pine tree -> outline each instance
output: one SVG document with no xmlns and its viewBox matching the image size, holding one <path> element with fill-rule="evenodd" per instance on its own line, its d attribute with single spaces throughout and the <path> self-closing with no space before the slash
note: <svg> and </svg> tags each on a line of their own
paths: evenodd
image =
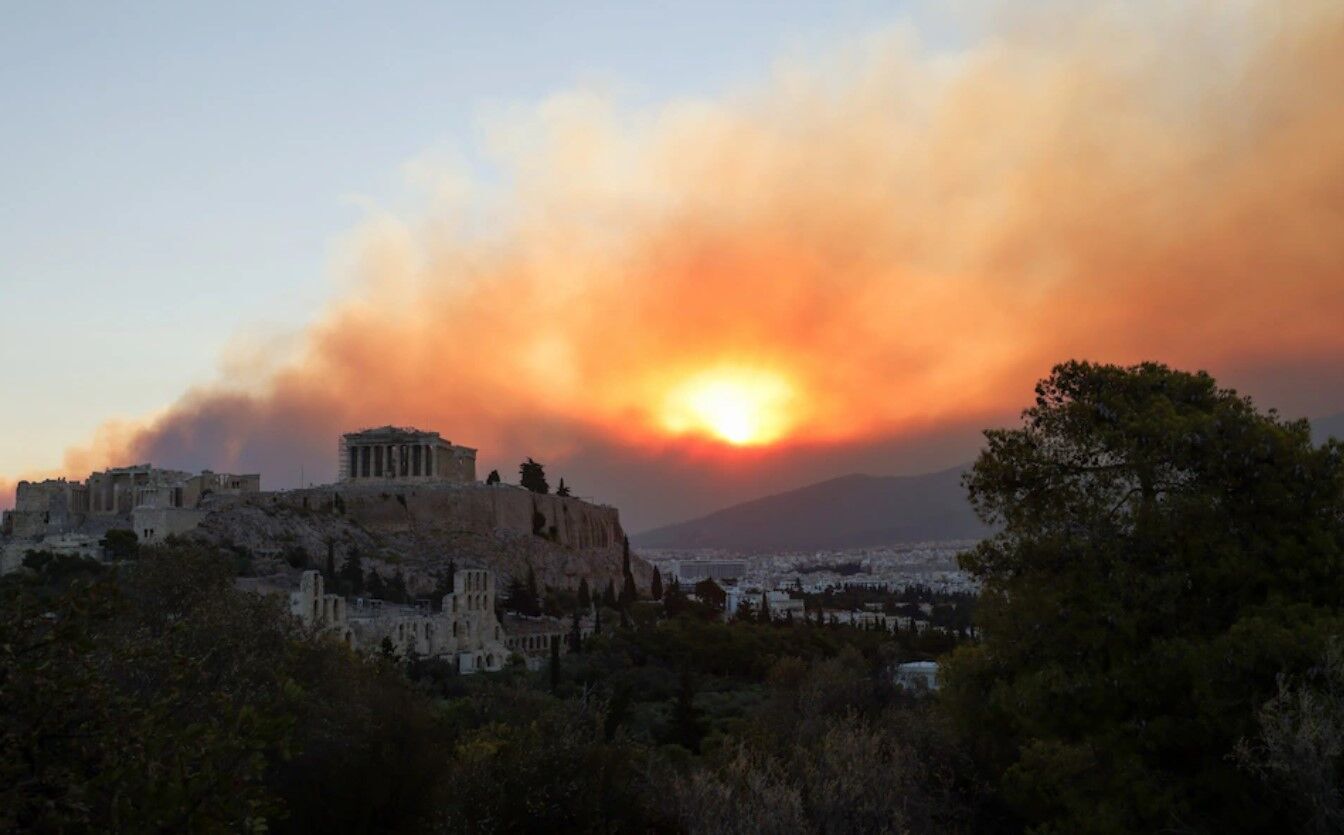
<svg viewBox="0 0 1344 835">
<path fill-rule="evenodd" d="M 651 585 L 650 595 L 653 600 L 661 600 L 663 596 L 663 587 L 660 570 L 655 568 Z"/>
<path fill-rule="evenodd" d="M 568 497 L 571 495 L 570 488 L 565 483 L 564 479 L 561 477 L 558 487 L 556 491 L 556 495 L 562 497 Z"/>
<path fill-rule="evenodd" d="M 549 486 L 545 478 L 543 465 L 530 458 L 520 465 L 520 485 L 534 493 L 543 494 L 549 493 Z"/>
</svg>

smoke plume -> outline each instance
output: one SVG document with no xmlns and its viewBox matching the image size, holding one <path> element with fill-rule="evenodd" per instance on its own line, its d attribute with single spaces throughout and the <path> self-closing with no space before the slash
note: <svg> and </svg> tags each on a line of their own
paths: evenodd
<svg viewBox="0 0 1344 835">
<path fill-rule="evenodd" d="M 230 375 L 143 424 L 117 424 L 66 456 L 66 469 L 81 478 L 94 466 L 150 460 L 163 465 L 263 472 L 269 486 L 332 478 L 338 432 L 388 422 L 437 429 L 453 441 L 481 448 L 481 474 L 497 466 L 509 480 L 522 456 L 538 457 L 584 492 L 621 506 L 632 529 L 662 522 L 766 485 L 787 486 L 848 468 L 876 470 L 955 463 L 973 449 L 975 427 L 1011 418 L 1052 363 L 1072 357 L 1121 362 L 1157 359 L 1255 388 L 1287 375 L 1299 383 L 1270 391 L 1285 410 L 1344 407 L 1344 6 L 1314 3 L 1136 4 L 1085 13 L 1063 3 L 1026 21 L 994 22 L 959 50 L 931 49 L 903 26 L 804 60 L 781 63 L 757 89 L 633 110 L 599 93 L 575 90 L 496 119 L 486 132 L 504 187 L 445 179 L 421 212 L 377 212 L 350 244 L 357 287 L 309 328 L 294 359 L 261 377 Z M 679 416 L 685 387 L 715 378 L 769 382 L 771 443 L 735 448 Z"/>
</svg>

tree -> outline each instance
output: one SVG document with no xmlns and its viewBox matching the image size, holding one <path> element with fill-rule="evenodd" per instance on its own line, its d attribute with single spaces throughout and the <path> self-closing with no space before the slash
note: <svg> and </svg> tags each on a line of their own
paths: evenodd
<svg viewBox="0 0 1344 835">
<path fill-rule="evenodd" d="M 387 585 L 387 591 L 388 599 L 394 602 L 401 603 L 409 602 L 410 595 L 406 585 L 404 575 L 399 567 L 394 573 L 392 580 Z"/>
<path fill-rule="evenodd" d="M 345 594 L 361 594 L 364 588 L 365 578 L 363 571 L 361 556 L 358 549 L 350 548 L 340 572 L 340 579 Z"/>
<path fill-rule="evenodd" d="M 450 560 L 446 572 L 438 576 L 432 595 L 432 605 L 433 611 L 438 612 L 442 610 L 443 598 L 455 590 L 455 574 L 456 570 L 455 561 Z"/>
<path fill-rule="evenodd" d="M 500 475 L 497 469 L 492 469 L 488 475 L 485 483 L 487 486 L 499 484 L 501 481 Z"/>
<path fill-rule="evenodd" d="M 579 587 L 577 595 L 578 599 L 578 605 L 581 610 L 587 610 L 591 608 L 592 604 L 592 598 L 588 582 L 586 578 L 582 578 Z"/>
<path fill-rule="evenodd" d="M 638 595 L 633 576 L 626 573 L 620 595 L 619 604 L 623 610 L 638 600 Z"/>
<path fill-rule="evenodd" d="M 567 497 L 571 496 L 570 488 L 565 483 L 564 479 L 561 478 L 556 492 L 556 496 Z"/>
<path fill-rule="evenodd" d="M 622 566 L 622 573 L 627 577 L 631 575 L 631 564 L 629 540 L 628 536 L 623 536 L 623 543 Z"/>
<path fill-rule="evenodd" d="M 526 583 L 526 588 L 528 596 L 534 601 L 539 609 L 540 596 L 537 579 L 533 568 L 529 564 Z"/>
<path fill-rule="evenodd" d="M 552 635 L 550 639 L 550 687 L 553 694 L 557 693 L 559 689 L 561 675 L 560 664 L 560 637 Z"/>
<path fill-rule="evenodd" d="M 370 598 L 390 600 L 388 586 L 374 568 L 370 568 L 366 573 L 363 582 L 363 589 Z"/>
<path fill-rule="evenodd" d="M 335 566 L 335 541 L 331 538 L 327 538 L 326 543 L 326 555 L 325 566 L 323 572 L 323 578 L 326 586 L 334 590 L 337 586 L 337 572 Z"/>
<path fill-rule="evenodd" d="M 661 571 L 655 568 L 651 584 L 650 595 L 653 600 L 661 600 L 663 595 L 663 587 L 661 575 Z"/>
<path fill-rule="evenodd" d="M 697 597 L 713 610 L 721 613 L 725 610 L 727 597 L 725 590 L 711 578 L 707 578 L 693 585 L 694 590 Z"/>
<path fill-rule="evenodd" d="M 571 651 L 577 655 L 582 652 L 582 640 L 581 619 L 580 610 L 576 608 L 573 614 L 571 633 Z"/>
<path fill-rule="evenodd" d="M 665 614 L 669 617 L 674 617 L 687 609 L 688 601 L 681 589 L 678 578 L 674 576 L 665 591 L 662 600 Z"/>
<path fill-rule="evenodd" d="M 537 616 L 541 614 L 540 604 L 532 590 L 535 586 L 535 577 L 530 577 L 526 583 L 515 577 L 511 579 L 502 603 L 504 609 L 529 616 Z"/>
<path fill-rule="evenodd" d="M 520 485 L 534 493 L 545 494 L 549 493 L 549 486 L 545 478 L 543 465 L 530 458 L 520 465 Z"/>
<path fill-rule="evenodd" d="M 1291 811 L 1231 758 L 1237 740 L 1254 735 L 1258 707 L 1275 695 L 1277 675 L 1308 669 L 1331 635 L 1344 631 L 1344 512 L 1344 447 L 1333 441 L 1316 448 L 1306 421 L 1284 422 L 1201 373 L 1182 373 L 1151 362 L 1127 368 L 1070 361 L 1041 382 L 1021 428 L 987 431 L 987 444 L 965 482 L 978 515 L 998 531 L 962 559 L 983 584 L 975 615 L 982 643 L 958 650 L 947 669 L 943 698 L 1000 782 L 1002 796 L 1028 825 L 1044 831 L 1241 831 L 1283 829 Z"/>
<path fill-rule="evenodd" d="M 1235 757 L 1240 765 L 1260 777 L 1267 785 L 1285 792 L 1296 804 L 1305 824 L 1299 831 L 1325 834 L 1344 831 L 1344 660 L 1344 645 L 1335 637 L 1327 646 L 1325 657 L 1300 680 L 1280 679 L 1278 693 L 1259 710 L 1257 725 L 1259 732 L 1255 738 L 1239 740 Z"/>
<path fill-rule="evenodd" d="M 694 753 L 699 753 L 700 743 L 704 733 L 704 728 L 699 716 L 699 712 L 694 705 L 695 690 L 693 677 L 689 669 L 683 669 L 680 674 L 678 691 L 673 710 L 669 741 L 674 742 Z"/>
<path fill-rule="evenodd" d="M 100 543 L 109 558 L 114 560 L 133 559 L 137 556 L 139 549 L 138 535 L 133 530 L 125 529 L 112 529 L 107 531 Z"/>
<path fill-rule="evenodd" d="M 602 604 L 609 608 L 616 608 L 617 604 L 617 598 L 614 586 L 614 580 L 609 578 L 608 585 L 603 593 Z"/>
</svg>

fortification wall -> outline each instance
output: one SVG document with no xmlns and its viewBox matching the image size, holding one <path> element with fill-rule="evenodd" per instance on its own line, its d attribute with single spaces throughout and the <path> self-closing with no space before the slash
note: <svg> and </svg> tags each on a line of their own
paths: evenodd
<svg viewBox="0 0 1344 835">
<path fill-rule="evenodd" d="M 512 485 L 456 484 L 408 484 L 369 485 L 345 484 L 268 494 L 269 501 L 298 509 L 331 511 L 339 502 L 345 515 L 372 531 L 387 533 L 467 533 L 490 534 L 501 531 L 519 535 L 540 535 L 562 547 L 584 550 L 620 547 L 624 535 L 616 507 L 596 505 L 575 498 L 536 494 Z"/>
</svg>

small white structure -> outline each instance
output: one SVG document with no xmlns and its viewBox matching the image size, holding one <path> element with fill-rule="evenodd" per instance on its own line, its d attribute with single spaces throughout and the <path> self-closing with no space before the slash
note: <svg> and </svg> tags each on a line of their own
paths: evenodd
<svg viewBox="0 0 1344 835">
<path fill-rule="evenodd" d="M 920 661 L 898 664 L 895 670 L 894 679 L 896 684 L 905 689 L 915 692 L 932 692 L 938 690 L 938 663 L 934 661 Z"/>
</svg>

